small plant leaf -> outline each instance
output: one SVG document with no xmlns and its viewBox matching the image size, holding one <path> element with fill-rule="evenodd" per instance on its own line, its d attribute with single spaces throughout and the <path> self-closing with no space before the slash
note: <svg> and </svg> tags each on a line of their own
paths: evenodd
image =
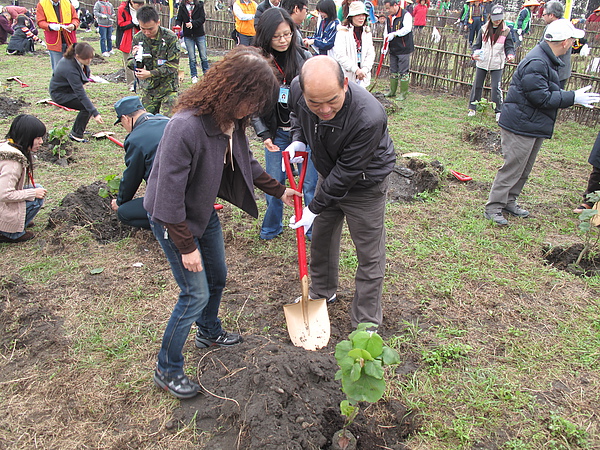
<svg viewBox="0 0 600 450">
<path fill-rule="evenodd" d="M 95 268 L 90 270 L 90 274 L 94 275 L 102 273 L 104 270 L 104 268 L 102 267 L 98 268 Z"/>
<path fill-rule="evenodd" d="M 383 364 L 386 365 L 399 364 L 400 362 L 400 358 L 398 352 L 386 346 L 383 350 L 382 355 Z"/>
<path fill-rule="evenodd" d="M 373 358 L 371 354 L 367 351 L 361 348 L 356 348 L 348 352 L 348 356 L 353 358 L 355 361 L 359 359 L 368 360 L 373 360 Z"/>
<path fill-rule="evenodd" d="M 108 191 L 104 188 L 99 188 L 98 195 L 103 198 L 106 198 L 110 195 Z"/>
<path fill-rule="evenodd" d="M 372 333 L 365 331 L 360 331 L 352 338 L 352 342 L 354 347 L 363 349 L 369 352 L 373 359 L 377 357 L 382 353 L 383 345 L 383 341 L 381 337 L 376 333 Z"/>
<path fill-rule="evenodd" d="M 380 360 L 376 360 L 372 361 L 366 361 L 364 366 L 365 374 L 378 379 L 383 379 L 384 375 L 384 370 L 382 364 Z"/>
<path fill-rule="evenodd" d="M 355 382 L 345 377 L 342 380 L 342 387 L 347 396 L 347 398 L 354 402 L 365 401 L 373 403 L 378 401 L 382 397 L 385 390 L 385 381 L 382 379 L 378 379 L 368 376 L 364 376 Z"/>
<path fill-rule="evenodd" d="M 355 382 L 359 380 L 361 377 L 362 368 L 360 363 L 354 363 L 351 371 L 350 376 L 351 380 Z"/>
</svg>

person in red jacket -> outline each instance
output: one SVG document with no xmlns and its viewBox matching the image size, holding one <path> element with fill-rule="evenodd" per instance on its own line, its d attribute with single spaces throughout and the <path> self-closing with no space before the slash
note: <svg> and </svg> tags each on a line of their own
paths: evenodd
<svg viewBox="0 0 600 450">
<path fill-rule="evenodd" d="M 69 0 L 39 0 L 36 11 L 37 25 L 44 30 L 45 39 L 51 60 L 52 71 L 54 71 L 55 67 L 68 47 L 77 42 L 76 31 L 80 23 L 77 12 Z"/>
<path fill-rule="evenodd" d="M 414 7 L 413 12 L 413 26 L 415 29 L 415 31 L 419 31 L 423 29 L 426 24 L 427 18 L 427 12 L 429 8 L 429 0 L 419 0 L 418 4 Z"/>
<path fill-rule="evenodd" d="M 134 75 L 132 70 L 127 66 L 127 62 L 132 46 L 132 39 L 135 34 L 140 31 L 139 24 L 136 15 L 138 9 L 144 5 L 144 0 L 126 0 L 121 3 L 118 9 L 117 13 L 116 48 L 122 52 L 127 84 L 130 90 L 133 91 Z"/>
</svg>

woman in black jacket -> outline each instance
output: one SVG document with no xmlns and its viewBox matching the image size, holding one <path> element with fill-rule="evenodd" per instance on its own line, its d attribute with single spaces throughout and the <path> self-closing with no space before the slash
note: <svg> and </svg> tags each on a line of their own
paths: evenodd
<svg viewBox="0 0 600 450">
<path fill-rule="evenodd" d="M 310 57 L 310 53 L 300 48 L 297 40 L 293 38 L 295 30 L 295 26 L 290 16 L 285 10 L 278 8 L 270 8 L 262 14 L 257 26 L 253 45 L 261 49 L 266 56 L 272 55 L 280 85 L 278 100 L 275 107 L 261 117 L 251 120 L 256 133 L 263 140 L 265 147 L 265 164 L 266 172 L 281 183 L 285 184 L 286 174 L 282 170 L 282 160 L 281 151 L 291 144 L 290 129 L 291 125 L 288 105 L 289 89 L 291 82 L 299 73 L 304 61 Z M 261 228 L 260 239 L 270 240 L 283 232 L 283 204 L 281 200 L 266 194 L 267 207 Z M 309 159 L 304 185 L 305 203 L 308 204 L 313 199 L 317 178 L 317 173 Z"/>
<path fill-rule="evenodd" d="M 198 81 L 195 50 L 197 46 L 201 62 L 203 73 L 207 71 L 209 67 L 207 54 L 206 39 L 204 28 L 204 23 L 206 18 L 203 1 L 193 0 L 184 0 L 180 4 L 175 24 L 181 26 L 185 44 L 188 52 L 191 78 L 194 85 Z"/>
<path fill-rule="evenodd" d="M 101 116 L 85 92 L 84 84 L 88 82 L 91 74 L 89 66 L 94 54 L 93 48 L 88 43 L 76 43 L 69 47 L 57 65 L 51 78 L 49 90 L 53 101 L 62 105 L 79 111 L 68 137 L 77 142 L 88 142 L 83 136 L 90 117 L 100 124 L 104 123 Z"/>
</svg>

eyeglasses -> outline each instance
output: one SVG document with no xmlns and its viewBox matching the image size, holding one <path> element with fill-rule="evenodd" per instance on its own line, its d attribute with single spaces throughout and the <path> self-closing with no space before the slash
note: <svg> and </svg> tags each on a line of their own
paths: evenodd
<svg viewBox="0 0 600 450">
<path fill-rule="evenodd" d="M 280 35 L 275 35 L 272 37 L 272 41 L 278 41 L 282 39 L 282 38 L 286 40 L 290 39 L 293 34 L 292 32 L 287 32 Z"/>
</svg>

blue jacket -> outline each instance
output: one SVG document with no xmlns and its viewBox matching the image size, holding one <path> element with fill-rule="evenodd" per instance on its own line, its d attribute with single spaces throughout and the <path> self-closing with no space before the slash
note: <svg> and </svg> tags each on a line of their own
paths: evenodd
<svg viewBox="0 0 600 450">
<path fill-rule="evenodd" d="M 563 63 L 552 51 L 547 43 L 543 42 L 532 49 L 519 64 L 513 76 L 502 110 L 499 122 L 499 126 L 518 135 L 546 138 L 552 138 L 553 131 L 558 109 L 572 106 L 574 102 L 574 91 L 565 91 L 560 89 L 559 84 L 558 69 Z"/>
<path fill-rule="evenodd" d="M 151 171 L 156 151 L 169 119 L 165 116 L 146 113 L 138 117 L 131 132 L 126 138 L 124 142 L 126 168 L 123 173 L 121 178 L 117 200 L 119 206 L 133 199 L 142 181 L 147 181 Z"/>
<path fill-rule="evenodd" d="M 327 54 L 328 50 L 332 49 L 334 45 L 337 32 L 337 28 L 340 22 L 337 19 L 333 20 L 327 19 L 323 19 L 318 24 L 315 36 L 310 39 L 314 39 L 314 46 L 319 50 L 319 54 L 323 55 Z"/>
</svg>

